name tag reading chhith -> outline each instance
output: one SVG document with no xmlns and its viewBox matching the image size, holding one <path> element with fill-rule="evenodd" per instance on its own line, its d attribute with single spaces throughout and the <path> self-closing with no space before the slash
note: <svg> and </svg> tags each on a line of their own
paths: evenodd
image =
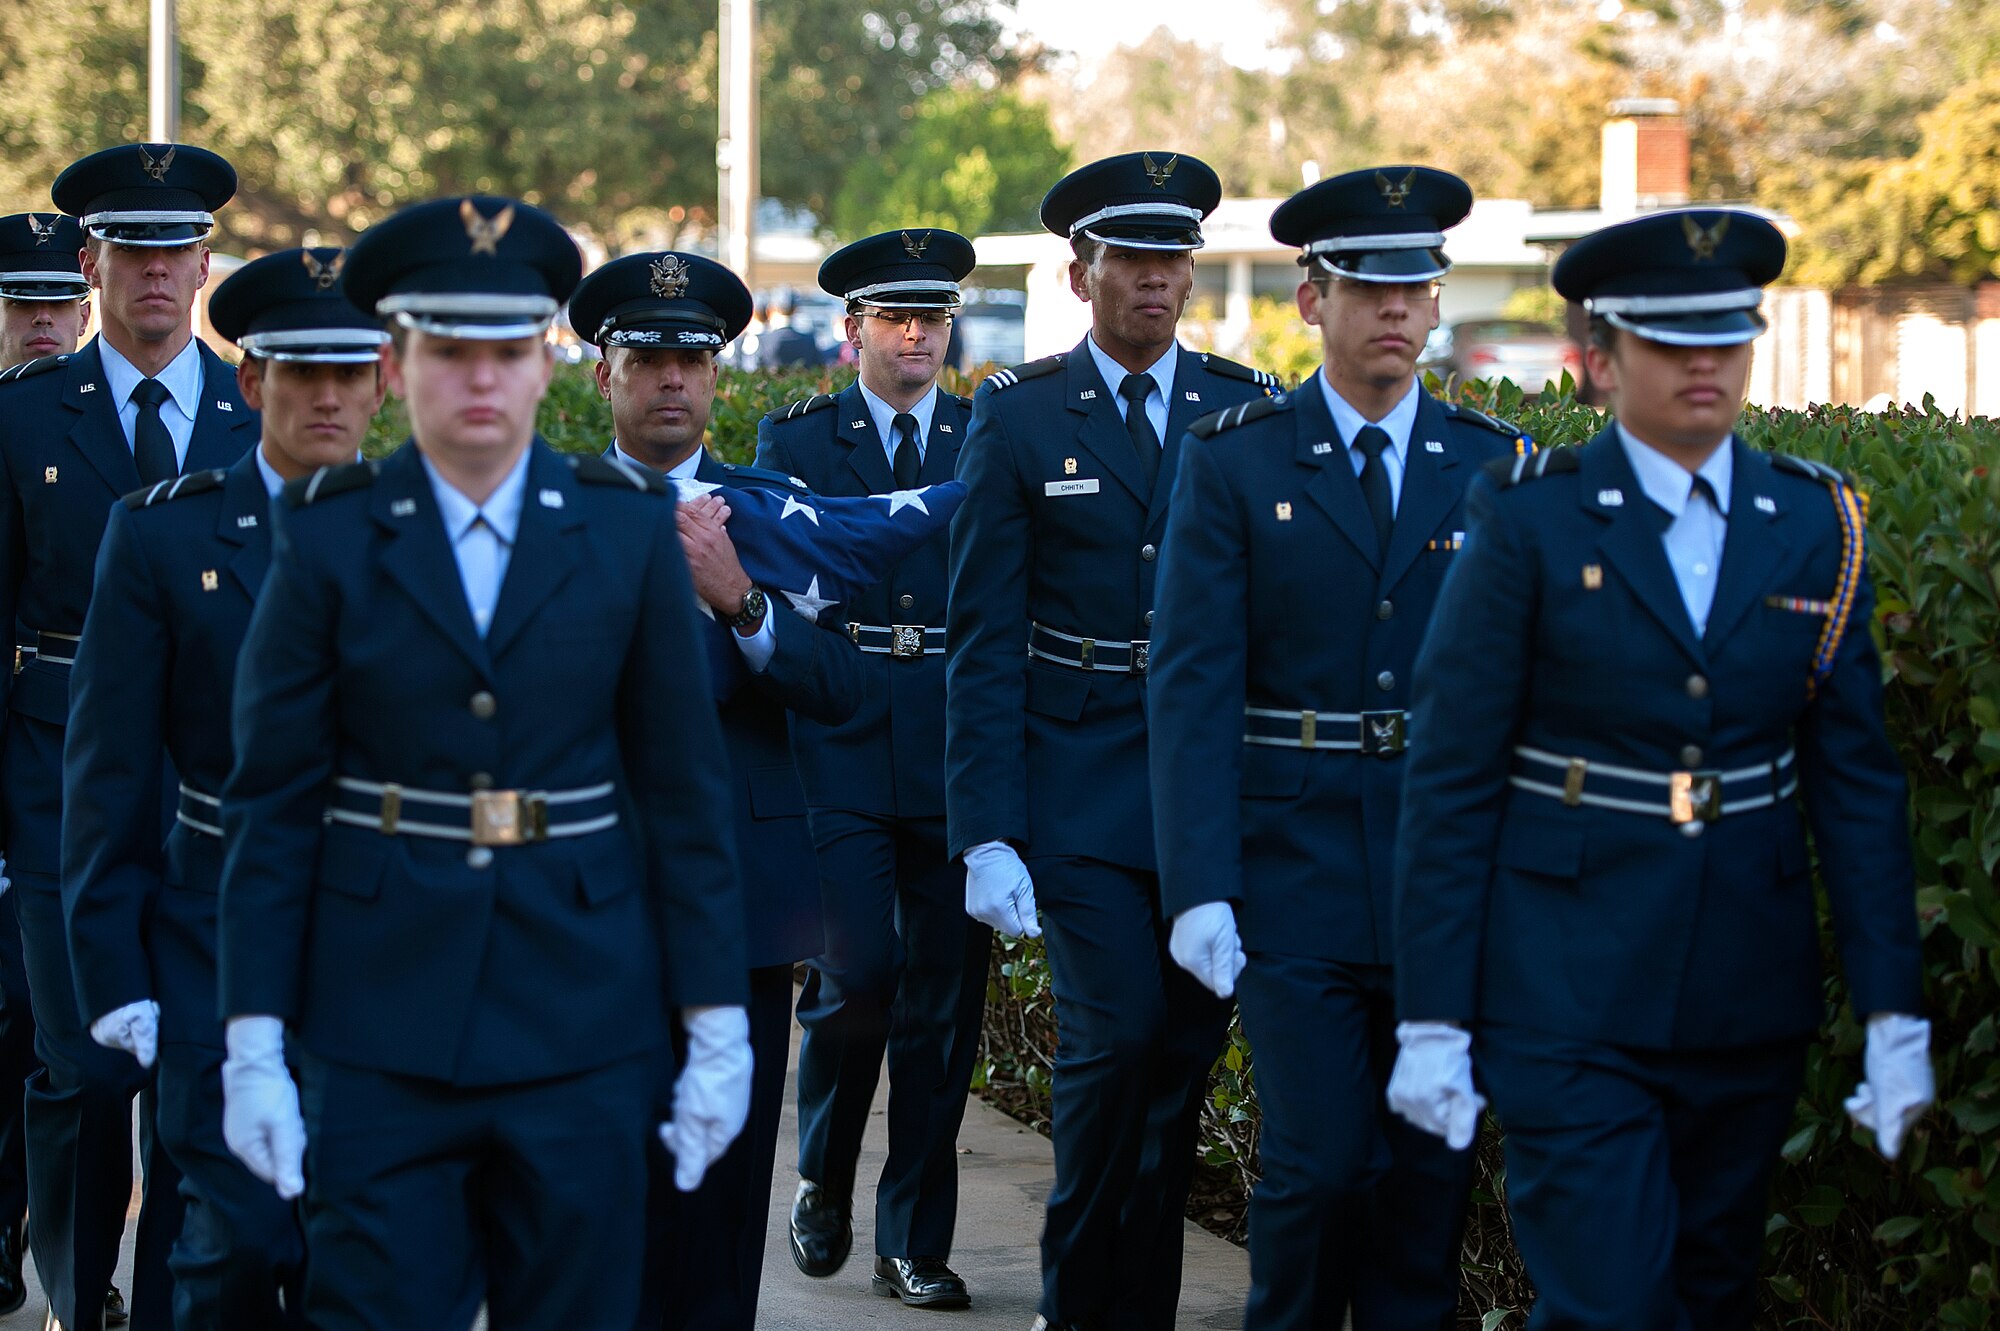
<svg viewBox="0 0 2000 1331">
<path fill-rule="evenodd" d="M 1054 481 L 1045 483 L 1045 497 L 1091 494 L 1099 492 L 1099 480 L 1095 478 Z"/>
</svg>

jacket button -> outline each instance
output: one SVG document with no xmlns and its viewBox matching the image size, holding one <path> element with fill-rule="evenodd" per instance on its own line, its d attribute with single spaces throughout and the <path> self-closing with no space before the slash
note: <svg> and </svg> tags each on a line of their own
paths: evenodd
<svg viewBox="0 0 2000 1331">
<path fill-rule="evenodd" d="M 476 772 L 469 777 L 469 788 L 475 791 L 484 791 L 492 789 L 494 782 L 491 774 L 484 772 Z"/>
<path fill-rule="evenodd" d="M 1388 600 L 1382 600 L 1376 608 L 1376 616 L 1378 620 L 1386 621 L 1393 617 L 1394 607 L 1392 602 Z"/>
<path fill-rule="evenodd" d="M 1395 686 L 1396 681 L 1394 674 L 1388 671 L 1384 671 L 1377 675 L 1376 683 L 1382 691 L 1391 691 Z"/>
<path fill-rule="evenodd" d="M 898 599 L 898 603 L 899 607 L 906 610 L 912 608 L 914 604 L 914 598 L 912 594 L 904 593 Z"/>
<path fill-rule="evenodd" d="M 1154 611 L 1148 609 L 1143 616 L 1143 622 L 1145 626 L 1151 627 L 1154 621 Z"/>
<path fill-rule="evenodd" d="M 1149 562 L 1154 560 L 1157 555 L 1157 549 L 1155 545 L 1150 542 L 1142 546 L 1140 553 L 1142 559 Z"/>
<path fill-rule="evenodd" d="M 1683 747 L 1681 751 L 1681 760 L 1685 768 L 1693 769 L 1700 766 L 1704 757 L 1703 750 L 1698 746 L 1690 744 Z"/>
<path fill-rule="evenodd" d="M 1700 700 L 1706 697 L 1709 691 L 1709 683 L 1704 676 L 1697 674 L 1688 677 L 1685 687 L 1687 695 L 1692 699 Z"/>
<path fill-rule="evenodd" d="M 489 847 L 481 846 L 475 846 L 468 851 L 466 858 L 467 866 L 473 869 L 484 869 L 492 865 L 494 858 L 494 853 Z"/>
<path fill-rule="evenodd" d="M 492 718 L 497 710 L 497 701 L 492 693 L 483 690 L 473 694 L 469 701 L 469 709 L 475 718 L 483 720 Z"/>
</svg>

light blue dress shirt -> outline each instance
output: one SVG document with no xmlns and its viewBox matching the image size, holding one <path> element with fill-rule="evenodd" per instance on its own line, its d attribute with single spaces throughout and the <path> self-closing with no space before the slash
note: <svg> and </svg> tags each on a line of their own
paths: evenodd
<svg viewBox="0 0 2000 1331">
<path fill-rule="evenodd" d="M 175 448 L 177 469 L 183 469 L 200 403 L 204 375 L 197 341 L 192 337 L 184 348 L 156 377 L 170 395 L 160 406 L 161 417 Z M 100 335 L 98 342 L 107 388 L 117 406 L 119 421 L 129 448 L 133 448 L 139 406 L 133 399 L 134 391 L 146 376 Z"/>
<path fill-rule="evenodd" d="M 272 466 L 267 459 L 264 448 L 261 443 L 255 451 L 257 466 L 268 497 L 276 498 L 285 484 L 285 480 Z"/>
<path fill-rule="evenodd" d="M 774 620 L 777 609 L 767 596 L 767 608 L 763 619 L 754 633 L 747 637 L 730 629 L 729 635 L 738 647 L 752 673 L 763 674 L 776 651 Z M 695 479 L 704 450 L 697 449 L 681 462 L 668 469 L 664 474 L 670 481 Z M 627 453 L 614 441 L 613 454 L 633 466 L 646 469 L 647 465 Z M 703 612 L 714 618 L 712 608 L 700 602 Z"/>
<path fill-rule="evenodd" d="M 467 602 L 480 637 L 486 637 L 516 539 L 524 500 L 530 450 L 524 449 L 520 459 L 483 504 L 476 504 L 439 475 L 428 458 L 420 456 L 438 505 L 448 541 L 454 552 Z"/>
<path fill-rule="evenodd" d="M 1339 434 L 1346 443 L 1349 460 L 1357 478 L 1365 466 L 1366 456 L 1354 443 L 1359 431 L 1367 425 L 1376 425 L 1389 437 L 1390 447 L 1384 450 L 1382 456 L 1390 487 L 1393 513 L 1399 510 L 1410 439 L 1417 413 L 1419 388 L 1414 380 L 1402 399 L 1379 421 L 1370 421 L 1351 405 L 1333 388 L 1322 368 L 1315 376 Z"/>
<path fill-rule="evenodd" d="M 1680 463 L 1639 440 L 1619 422 L 1617 433 L 1643 493 L 1673 518 L 1661 539 L 1696 637 L 1704 635 L 1716 589 L 1724 551 L 1733 472 L 1733 439 L 1725 439 L 1695 473 L 1707 481 L 1714 494 L 1714 502 L 1694 489 L 1694 476 Z"/>
<path fill-rule="evenodd" d="M 1179 346 L 1177 342 L 1170 345 L 1165 354 L 1144 372 L 1153 378 L 1154 387 L 1145 400 L 1147 419 L 1164 447 Z M 1087 335 L 1086 344 L 1100 374 L 1109 388 L 1115 408 L 1123 421 L 1126 415 L 1127 403 L 1120 393 L 1120 386 L 1130 372 L 1116 362 L 1097 345 L 1093 337 Z"/>
<path fill-rule="evenodd" d="M 893 471 L 897 440 L 893 431 L 894 417 L 898 414 L 897 409 L 874 394 L 865 384 L 856 381 Z M 917 422 L 917 445 L 920 462 L 927 456 L 927 442 L 935 412 L 938 391 L 933 387 L 921 400 L 909 409 L 909 413 Z"/>
</svg>

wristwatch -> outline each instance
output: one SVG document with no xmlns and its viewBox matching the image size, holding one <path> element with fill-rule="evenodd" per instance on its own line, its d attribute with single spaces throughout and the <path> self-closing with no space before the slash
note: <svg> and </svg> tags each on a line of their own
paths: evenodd
<svg viewBox="0 0 2000 1331">
<path fill-rule="evenodd" d="M 758 622 L 766 612 L 768 599 L 761 590 L 753 586 L 744 594 L 740 610 L 725 621 L 730 628 L 737 629 L 746 628 Z"/>
</svg>

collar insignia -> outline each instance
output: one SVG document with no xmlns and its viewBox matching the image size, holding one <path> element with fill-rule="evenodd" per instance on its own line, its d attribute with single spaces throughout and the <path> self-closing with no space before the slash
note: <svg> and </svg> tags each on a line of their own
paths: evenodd
<svg viewBox="0 0 2000 1331">
<path fill-rule="evenodd" d="M 482 215 L 470 199 L 461 201 L 460 216 L 471 245 L 471 255 L 483 254 L 497 257 L 497 246 L 511 227 L 515 214 L 515 208 L 511 203 L 490 219 Z"/>
<path fill-rule="evenodd" d="M 1178 161 L 1178 154 L 1169 158 L 1164 165 L 1157 165 L 1149 154 L 1142 154 L 1142 168 L 1154 188 L 1163 189 L 1176 168 Z"/>
<path fill-rule="evenodd" d="M 689 265 L 677 255 L 668 253 L 652 264 L 649 270 L 651 293 L 660 299 L 678 299 L 684 297 L 687 291 L 690 275 Z"/>
<path fill-rule="evenodd" d="M 157 183 L 163 183 L 176 155 L 177 147 L 170 145 L 162 156 L 155 158 L 149 153 L 144 145 L 137 145 L 143 171 Z"/>
<path fill-rule="evenodd" d="M 1713 259 L 1717 248 L 1727 232 L 1731 218 L 1726 212 L 1709 228 L 1703 229 L 1692 215 L 1683 215 L 1683 229 L 1689 247 L 1697 261 L 1705 261 Z"/>
<path fill-rule="evenodd" d="M 1394 181 L 1385 173 L 1376 171 L 1375 182 L 1388 207 L 1392 209 L 1400 209 L 1405 206 L 1411 189 L 1415 181 L 1416 169 L 1412 168 L 1400 181 Z"/>
<path fill-rule="evenodd" d="M 318 291 L 329 291 L 338 280 L 344 266 L 345 250 L 337 250 L 332 259 L 322 262 L 308 249 L 302 251 L 302 262 Z"/>
</svg>

